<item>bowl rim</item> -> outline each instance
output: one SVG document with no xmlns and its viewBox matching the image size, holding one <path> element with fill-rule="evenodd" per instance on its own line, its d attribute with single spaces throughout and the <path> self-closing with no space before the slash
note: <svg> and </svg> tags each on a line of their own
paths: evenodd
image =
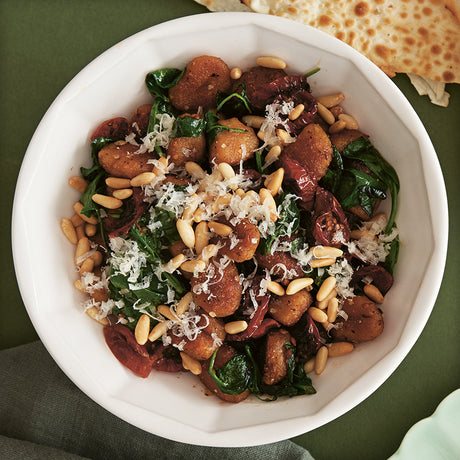
<svg viewBox="0 0 460 460">
<path fill-rule="evenodd" d="M 210 446 L 230 447 L 260 445 L 296 436 L 321 426 L 344 414 L 360 403 L 380 387 L 399 365 L 415 343 L 422 331 L 430 315 L 440 288 L 446 259 L 448 236 L 448 217 L 447 198 L 441 168 L 430 139 L 415 111 L 400 90 L 379 68 L 358 52 L 339 40 L 321 31 L 285 18 L 255 13 L 228 13 L 206 13 L 179 18 L 155 25 L 130 36 L 109 48 L 84 67 L 64 88 L 52 103 L 40 122 L 26 151 L 16 185 L 12 216 L 12 242 L 14 265 L 19 288 L 27 311 L 36 330 L 47 350 L 65 373 L 85 394 L 110 412 L 133 425 L 157 435 L 180 442 Z M 144 41 L 163 34 L 194 27 L 205 27 L 207 31 L 226 26 L 249 26 L 258 26 L 276 33 L 281 33 L 302 43 L 311 43 L 312 35 L 321 41 L 321 49 L 333 48 L 359 68 L 366 77 L 374 79 L 374 88 L 383 98 L 383 93 L 389 94 L 392 100 L 388 105 L 405 113 L 409 131 L 413 134 L 419 145 L 425 178 L 430 174 L 428 197 L 431 215 L 434 222 L 441 222 L 446 232 L 433 234 L 434 249 L 430 259 L 430 266 L 425 273 L 424 280 L 430 278 L 430 287 L 423 290 L 425 309 L 416 317 L 411 313 L 411 336 L 402 337 L 396 348 L 362 375 L 360 379 L 366 377 L 367 386 L 360 385 L 361 395 L 341 398 L 342 404 L 339 411 L 334 405 L 328 404 L 313 416 L 299 417 L 263 424 L 263 431 L 261 424 L 210 433 L 180 423 L 155 413 L 155 424 L 151 422 L 152 412 L 116 399 L 94 387 L 90 387 L 74 367 L 65 360 L 57 339 L 43 334 L 44 326 L 35 306 L 34 293 L 29 291 L 24 269 L 27 261 L 19 234 L 24 223 L 20 212 L 24 191 L 33 160 L 33 153 L 39 145 L 39 135 L 51 125 L 53 112 L 84 82 L 107 61 L 115 60 Z M 346 396 L 349 390 L 345 390 L 342 394 Z"/>
</svg>

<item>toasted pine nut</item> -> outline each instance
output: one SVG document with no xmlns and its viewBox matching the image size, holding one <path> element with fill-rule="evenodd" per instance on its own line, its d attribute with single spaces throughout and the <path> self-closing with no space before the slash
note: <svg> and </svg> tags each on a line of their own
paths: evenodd
<svg viewBox="0 0 460 460">
<path fill-rule="evenodd" d="M 355 118 L 350 115 L 343 113 L 345 114 L 341 114 L 338 116 L 339 120 L 341 120 L 345 121 L 346 125 L 346 129 L 356 130 L 360 128 L 359 127 L 358 123 Z"/>
<path fill-rule="evenodd" d="M 315 258 L 320 258 L 324 257 L 333 258 L 341 257 L 343 255 L 343 251 L 341 249 L 333 247 L 327 246 L 323 246 L 319 245 L 317 246 L 313 246 L 310 250 L 309 252 L 312 251 Z"/>
<path fill-rule="evenodd" d="M 242 71 L 240 68 L 236 67 L 234 68 L 232 68 L 230 72 L 230 78 L 234 80 L 240 79 L 242 75 Z"/>
<path fill-rule="evenodd" d="M 229 226 L 221 223 L 215 222 L 209 222 L 208 225 L 209 229 L 213 232 L 220 236 L 225 237 L 229 236 L 231 232 L 232 233 L 233 229 Z"/>
<path fill-rule="evenodd" d="M 195 234 L 192 225 L 188 222 L 182 219 L 177 219 L 176 225 L 178 232 L 183 242 L 187 247 L 192 248 L 195 246 Z"/>
<path fill-rule="evenodd" d="M 239 188 L 237 189 L 236 189 L 234 193 L 240 197 L 241 198 L 243 198 L 245 194 L 244 190 L 240 188 Z"/>
<path fill-rule="evenodd" d="M 79 273 L 81 277 L 84 273 L 92 272 L 94 268 L 94 260 L 90 257 L 89 257 L 83 261 L 80 267 Z"/>
<path fill-rule="evenodd" d="M 305 373 L 307 373 L 307 374 L 311 372 L 315 369 L 315 357 L 312 358 L 304 364 L 303 368 L 304 368 Z"/>
<path fill-rule="evenodd" d="M 78 241 L 75 253 L 75 264 L 80 267 L 83 261 L 78 261 L 83 255 L 90 251 L 90 243 L 88 238 L 87 237 L 83 237 Z"/>
<path fill-rule="evenodd" d="M 281 141 L 284 144 L 290 143 L 292 139 L 291 135 L 285 130 L 283 129 L 276 129 L 276 134 L 277 136 Z"/>
<path fill-rule="evenodd" d="M 340 132 L 346 128 L 346 123 L 344 120 L 340 120 L 340 119 L 334 123 L 330 126 L 328 131 L 329 131 L 330 134 L 334 134 Z"/>
<path fill-rule="evenodd" d="M 74 283 L 74 285 L 78 290 L 82 292 L 86 292 L 84 288 L 83 287 L 81 280 L 82 279 L 77 279 Z"/>
<path fill-rule="evenodd" d="M 269 151 L 265 157 L 265 165 L 269 165 L 276 161 L 279 157 L 281 153 L 281 147 L 278 145 L 274 145 Z"/>
<path fill-rule="evenodd" d="M 185 255 L 183 254 L 178 254 L 178 255 L 168 261 L 165 266 L 165 270 L 169 272 L 169 271 L 172 272 L 178 269 L 186 259 Z"/>
<path fill-rule="evenodd" d="M 155 325 L 149 335 L 148 340 L 152 342 L 153 342 L 162 336 L 168 329 L 167 323 L 165 322 L 159 322 L 159 323 Z"/>
<path fill-rule="evenodd" d="M 200 375 L 202 371 L 201 363 L 199 361 L 185 353 L 181 351 L 180 354 L 182 361 L 182 365 L 186 370 L 190 370 L 191 373 L 195 375 Z"/>
<path fill-rule="evenodd" d="M 84 230 L 85 234 L 89 237 L 91 237 L 95 235 L 97 231 L 97 226 L 93 224 L 86 223 L 84 226 Z"/>
<path fill-rule="evenodd" d="M 336 259 L 334 258 L 321 258 L 319 259 L 315 259 L 309 262 L 310 267 L 312 268 L 316 268 L 328 266 L 333 265 L 336 261 Z"/>
<path fill-rule="evenodd" d="M 85 237 L 86 236 L 84 228 L 84 225 L 80 225 L 75 228 L 77 236 L 77 240 L 81 240 L 80 239 Z"/>
<path fill-rule="evenodd" d="M 233 321 L 225 324 L 225 331 L 229 334 L 236 334 L 242 332 L 246 330 L 248 326 L 247 322 L 243 320 L 239 320 L 241 321 Z"/>
<path fill-rule="evenodd" d="M 315 364 L 315 372 L 318 376 L 319 375 L 324 371 L 326 364 L 328 356 L 328 349 L 326 346 L 322 346 L 318 351 L 316 355 Z"/>
<path fill-rule="evenodd" d="M 201 198 L 195 193 L 189 197 L 189 201 L 183 212 L 182 219 L 185 220 L 192 220 L 195 212 L 201 200 Z"/>
<path fill-rule="evenodd" d="M 78 214 L 74 214 L 70 219 L 74 227 L 80 226 L 81 225 L 85 222 Z"/>
<path fill-rule="evenodd" d="M 231 193 L 227 193 L 227 194 L 218 197 L 214 202 L 212 206 L 212 211 L 215 213 L 228 206 L 230 203 L 233 195 Z"/>
<path fill-rule="evenodd" d="M 78 191 L 82 193 L 84 193 L 86 189 L 88 184 L 86 180 L 81 177 L 77 176 L 74 176 L 69 178 L 68 182 L 70 186 L 71 186 Z"/>
<path fill-rule="evenodd" d="M 323 120 L 330 125 L 334 124 L 335 120 L 336 121 L 334 116 L 332 112 L 322 104 L 318 102 L 318 113 Z"/>
<path fill-rule="evenodd" d="M 131 179 L 114 177 L 109 177 L 105 179 L 105 181 L 106 185 L 114 189 L 123 189 L 131 187 L 130 180 Z"/>
<path fill-rule="evenodd" d="M 279 191 L 281 187 L 284 176 L 284 168 L 280 168 L 268 176 L 266 178 L 264 182 L 264 186 L 271 192 L 272 196 L 275 196 Z"/>
<path fill-rule="evenodd" d="M 289 120 L 293 121 L 297 119 L 303 112 L 305 108 L 304 104 L 298 104 L 290 113 L 288 117 L 289 119 Z"/>
<path fill-rule="evenodd" d="M 153 173 L 157 176 L 163 176 L 165 173 L 168 166 L 169 160 L 165 157 L 160 157 L 157 162 L 153 169 Z"/>
<path fill-rule="evenodd" d="M 187 272 L 192 273 L 196 273 L 203 272 L 206 268 L 206 264 L 203 260 L 195 259 L 197 260 L 192 260 L 186 261 L 181 264 L 181 269 Z"/>
<path fill-rule="evenodd" d="M 300 278 L 292 280 L 289 284 L 286 289 L 286 294 L 288 295 L 292 295 L 312 285 L 314 280 L 313 279 L 308 277 L 303 277 L 305 278 Z"/>
<path fill-rule="evenodd" d="M 204 261 L 206 263 L 208 263 L 211 258 L 216 256 L 218 253 L 219 248 L 217 245 L 213 244 L 208 244 L 210 245 L 205 246 L 201 252 L 200 259 Z"/>
<path fill-rule="evenodd" d="M 93 252 L 90 257 L 92 259 L 94 263 L 94 267 L 100 266 L 103 260 L 103 256 L 101 252 L 97 251 Z"/>
<path fill-rule="evenodd" d="M 350 238 L 355 239 L 367 238 L 370 239 L 374 240 L 376 239 L 375 235 L 368 231 L 369 230 L 364 230 L 356 229 L 350 232 Z"/>
<path fill-rule="evenodd" d="M 330 276 L 324 280 L 319 289 L 317 293 L 316 299 L 319 301 L 324 300 L 331 292 L 335 287 L 336 285 L 336 279 L 334 276 Z"/>
<path fill-rule="evenodd" d="M 186 162 L 185 164 L 185 168 L 187 172 L 188 172 L 190 176 L 198 180 L 200 180 L 204 178 L 206 174 L 202 167 L 200 165 L 195 162 Z"/>
<path fill-rule="evenodd" d="M 149 336 L 150 328 L 150 319 L 148 315 L 147 314 L 143 314 L 139 319 L 137 324 L 136 325 L 134 333 L 135 337 L 136 340 L 139 345 L 144 345 L 147 341 Z"/>
<path fill-rule="evenodd" d="M 264 130 L 263 132 L 260 128 L 257 133 L 257 136 L 260 140 L 265 141 L 265 138 L 266 134 Z"/>
<path fill-rule="evenodd" d="M 224 179 L 230 179 L 234 177 L 235 177 L 236 174 L 231 165 L 225 162 L 223 162 L 218 164 L 218 168 L 222 175 Z"/>
<path fill-rule="evenodd" d="M 334 323 L 335 322 L 337 318 L 338 308 L 338 301 L 337 297 L 333 297 L 328 300 L 327 307 L 327 319 L 330 323 Z"/>
<path fill-rule="evenodd" d="M 328 320 L 328 318 L 327 314 L 323 311 L 315 307 L 311 307 L 307 310 L 310 316 L 313 320 L 318 322 L 320 323 L 324 322 Z"/>
<path fill-rule="evenodd" d="M 268 68 L 277 69 L 285 69 L 287 65 L 285 61 L 282 59 L 277 57 L 269 56 L 261 56 L 256 59 L 256 62 L 259 66 Z"/>
<path fill-rule="evenodd" d="M 193 221 L 197 223 L 201 222 L 205 217 L 206 216 L 206 212 L 204 209 L 200 208 L 198 208 L 195 212 L 193 216 Z"/>
<path fill-rule="evenodd" d="M 108 209 L 116 209 L 122 206 L 123 202 L 119 199 L 105 195 L 99 194 L 95 194 L 90 198 L 96 203 Z"/>
<path fill-rule="evenodd" d="M 97 224 L 98 220 L 96 216 L 92 215 L 91 217 L 87 217 L 87 216 L 81 213 L 81 211 L 83 208 L 83 204 L 79 202 L 76 202 L 73 206 L 73 208 L 79 217 L 84 221 L 93 224 Z"/>
<path fill-rule="evenodd" d="M 254 128 L 259 129 L 265 121 L 265 118 L 261 116 L 251 115 L 246 115 L 242 117 L 242 119 L 243 123 L 250 127 Z"/>
<path fill-rule="evenodd" d="M 73 244 L 77 244 L 78 240 L 76 231 L 74 225 L 73 225 L 71 220 L 64 217 L 61 221 L 61 228 L 63 233 L 69 241 Z"/>
<path fill-rule="evenodd" d="M 354 350 L 354 346 L 352 343 L 346 342 L 334 342 L 329 345 L 328 350 L 328 356 L 331 357 L 335 357 L 344 355 L 349 353 Z"/>
<path fill-rule="evenodd" d="M 316 97 L 316 100 L 320 103 L 327 108 L 330 108 L 335 106 L 341 103 L 345 98 L 344 94 L 342 93 L 335 93 L 337 94 L 333 94 L 324 96 L 320 96 Z"/>
<path fill-rule="evenodd" d="M 126 199 L 132 196 L 133 194 L 133 190 L 130 188 L 126 188 L 124 189 L 118 189 L 113 191 L 112 194 L 115 198 L 122 200 Z"/>
<path fill-rule="evenodd" d="M 195 246 L 196 254 L 200 255 L 204 247 L 206 247 L 209 243 L 209 238 L 208 223 L 204 221 L 199 223 L 196 227 L 195 232 Z"/>
<path fill-rule="evenodd" d="M 259 192 L 260 200 L 261 203 L 269 208 L 271 212 L 270 215 L 270 219 L 274 222 L 278 219 L 277 212 L 277 208 L 276 203 L 271 193 L 268 189 L 264 188 L 261 188 Z"/>
<path fill-rule="evenodd" d="M 249 201 L 254 203 L 255 204 L 259 204 L 260 202 L 260 198 L 259 194 L 255 191 L 254 190 L 250 190 L 245 193 L 244 199 L 248 198 Z"/>
<path fill-rule="evenodd" d="M 158 307 L 157 305 L 157 310 L 161 315 L 170 320 L 177 322 L 178 320 L 178 318 L 171 310 L 167 305 L 159 305 Z"/>
<path fill-rule="evenodd" d="M 372 284 L 367 284 L 369 285 L 365 285 L 363 289 L 365 294 L 368 298 L 376 303 L 380 304 L 384 302 L 384 297 L 380 291 L 376 286 Z"/>
<path fill-rule="evenodd" d="M 267 290 L 279 296 L 283 296 L 285 295 L 285 291 L 282 285 L 277 282 L 273 281 L 268 281 L 267 284 Z"/>
<path fill-rule="evenodd" d="M 91 306 L 84 311 L 87 315 L 101 324 L 108 327 L 109 323 L 107 317 L 100 318 L 99 315 L 99 311 L 96 306 Z"/>
<path fill-rule="evenodd" d="M 176 312 L 177 316 L 179 316 L 183 314 L 187 311 L 189 307 L 193 297 L 191 292 L 188 292 L 181 298 L 176 307 Z"/>
<path fill-rule="evenodd" d="M 155 173 L 151 172 L 145 172 L 140 174 L 139 174 L 133 178 L 132 178 L 130 182 L 131 186 L 135 187 L 139 187 L 143 185 L 147 185 L 151 183 L 155 178 L 156 177 Z"/>
<path fill-rule="evenodd" d="M 333 289 L 330 293 L 324 300 L 316 302 L 316 306 L 320 309 L 323 310 L 327 308 L 329 300 L 337 296 L 337 292 L 336 289 Z"/>
</svg>

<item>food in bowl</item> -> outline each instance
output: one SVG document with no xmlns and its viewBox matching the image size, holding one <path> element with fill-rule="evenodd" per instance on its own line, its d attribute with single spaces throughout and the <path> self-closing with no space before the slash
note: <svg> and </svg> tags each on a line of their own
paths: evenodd
<svg viewBox="0 0 460 460">
<path fill-rule="evenodd" d="M 190 60 L 185 69 L 165 68 L 149 72 L 144 82 L 155 99 L 139 107 L 129 120 L 121 116 L 100 123 L 91 137 L 92 167 L 81 169 L 82 176 L 70 178 L 69 183 L 82 192 L 81 200 L 74 204 L 75 216 L 61 221 L 63 232 L 76 246 L 75 260 L 80 276 L 75 285 L 89 296 L 84 310 L 102 324 L 106 343 L 119 361 L 140 377 L 147 377 L 152 370 L 172 372 L 187 370 L 200 377 L 206 388 L 225 401 L 240 402 L 252 393 L 265 400 L 315 393 L 308 373 L 322 374 L 328 357 L 350 353 L 358 343 L 373 340 L 383 332 L 383 315 L 379 305 L 392 285 L 399 244 L 395 220 L 399 180 L 395 171 L 373 146 L 367 134 L 359 131 L 358 122 L 340 106 L 345 96 L 341 92 L 313 97 L 307 75 L 288 75 L 285 61 L 276 57 L 259 57 L 257 65 L 244 71 L 230 67 L 216 56 L 200 56 Z M 389 194 L 392 202 L 388 216 L 378 208 Z"/>
</svg>

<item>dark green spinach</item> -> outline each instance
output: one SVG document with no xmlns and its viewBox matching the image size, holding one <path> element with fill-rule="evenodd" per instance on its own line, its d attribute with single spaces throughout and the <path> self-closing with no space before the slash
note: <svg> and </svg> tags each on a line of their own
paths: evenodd
<svg viewBox="0 0 460 460">
<path fill-rule="evenodd" d="M 145 82 L 146 86 L 150 93 L 154 95 L 156 99 L 158 98 L 164 100 L 169 101 L 168 93 L 168 89 L 169 89 L 176 85 L 180 78 L 182 77 L 184 70 L 180 70 L 175 68 L 163 68 L 150 72 L 146 75 Z"/>
</svg>

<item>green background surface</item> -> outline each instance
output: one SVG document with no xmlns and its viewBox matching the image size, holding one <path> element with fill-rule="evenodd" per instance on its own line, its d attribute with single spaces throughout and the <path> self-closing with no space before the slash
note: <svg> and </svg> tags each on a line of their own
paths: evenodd
<svg viewBox="0 0 460 460">
<path fill-rule="evenodd" d="M 182 16 L 206 12 L 205 8 L 189 0 L 82 0 L 75 2 L 60 0 L 0 0 L 0 109 L 1 113 L 0 168 L 2 191 L 0 195 L 1 228 L 0 289 L 0 345 L 2 349 L 33 341 L 38 338 L 29 320 L 16 283 L 11 250 L 11 216 L 15 184 L 27 146 L 40 120 L 53 100 L 73 76 L 103 51 L 132 34 L 159 23 Z M 318 459 L 384 459 L 396 450 L 408 429 L 416 422 L 432 413 L 441 400 L 460 385 L 459 309 L 460 285 L 459 279 L 460 215 L 457 199 L 460 191 L 460 85 L 447 85 L 452 98 L 448 109 L 431 105 L 426 97 L 418 96 L 404 75 L 394 79 L 422 120 L 436 149 L 443 170 L 449 201 L 450 227 L 448 258 L 442 286 L 431 316 L 417 343 L 393 375 L 372 395 L 348 413 L 322 427 L 293 439 L 297 443 L 305 447 Z"/>
</svg>

